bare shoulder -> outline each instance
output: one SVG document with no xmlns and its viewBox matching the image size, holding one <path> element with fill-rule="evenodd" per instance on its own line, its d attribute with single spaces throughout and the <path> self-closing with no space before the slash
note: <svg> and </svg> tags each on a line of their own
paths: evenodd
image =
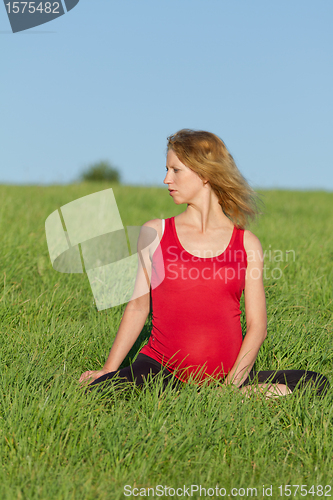
<svg viewBox="0 0 333 500">
<path fill-rule="evenodd" d="M 244 234 L 244 246 L 245 250 L 249 256 L 249 253 L 253 254 L 253 256 L 256 255 L 260 258 L 262 258 L 263 253 L 262 248 L 260 241 L 257 236 L 256 236 L 250 231 L 245 229 Z"/>
<path fill-rule="evenodd" d="M 156 230 L 159 238 L 160 240 L 162 236 L 162 220 L 160 219 L 154 219 L 148 221 L 143 224 L 143 227 L 148 227 Z"/>
</svg>

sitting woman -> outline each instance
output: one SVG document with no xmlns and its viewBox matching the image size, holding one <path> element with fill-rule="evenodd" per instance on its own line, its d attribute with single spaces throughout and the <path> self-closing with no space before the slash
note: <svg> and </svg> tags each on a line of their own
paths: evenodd
<svg viewBox="0 0 333 500">
<path fill-rule="evenodd" d="M 254 193 L 237 168 L 222 139 L 209 132 L 184 129 L 169 137 L 165 183 L 175 204 L 187 204 L 186 210 L 179 215 L 165 220 L 155 219 L 143 225 L 157 231 L 159 246 L 151 249 L 148 261 L 139 260 L 136 289 L 149 278 L 150 292 L 133 299 L 127 304 L 118 332 L 104 367 L 97 371 L 87 371 L 81 375 L 80 382 L 90 382 L 89 387 L 97 386 L 103 388 L 118 381 L 129 381 L 142 386 L 144 379 L 161 373 L 165 385 L 178 379 L 184 382 L 193 379 L 199 383 L 206 379 L 218 380 L 227 385 L 232 383 L 244 392 L 259 389 L 265 392 L 267 397 L 290 394 L 297 387 L 304 387 L 311 383 L 319 395 L 327 392 L 328 382 L 325 377 L 314 372 L 299 370 L 253 372 L 252 368 L 260 348 L 267 334 L 266 308 L 263 281 L 263 252 L 258 238 L 244 227 L 257 212 Z M 150 310 L 150 294 L 152 303 L 152 330 L 148 344 L 143 347 L 132 365 L 123 369 L 119 367 L 141 332 Z M 243 290 L 245 299 L 246 335 L 242 339 L 240 301 Z"/>
</svg>

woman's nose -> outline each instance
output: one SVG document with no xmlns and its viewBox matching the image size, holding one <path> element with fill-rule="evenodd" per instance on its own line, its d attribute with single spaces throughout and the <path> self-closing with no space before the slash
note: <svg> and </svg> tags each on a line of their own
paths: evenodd
<svg viewBox="0 0 333 500">
<path fill-rule="evenodd" d="M 170 183 L 171 182 L 169 172 L 167 172 L 164 179 L 163 183 L 166 184 Z"/>
</svg>

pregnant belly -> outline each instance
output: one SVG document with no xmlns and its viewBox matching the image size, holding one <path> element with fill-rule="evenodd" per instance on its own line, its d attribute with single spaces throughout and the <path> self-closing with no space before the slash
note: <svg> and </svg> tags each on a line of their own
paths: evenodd
<svg viewBox="0 0 333 500">
<path fill-rule="evenodd" d="M 222 332 L 220 328 L 218 331 L 204 328 L 197 329 L 182 335 L 178 332 L 167 336 L 153 334 L 152 348 L 162 355 L 164 364 L 173 371 L 178 378 L 187 381 L 191 376 L 198 379 L 213 378 L 220 378 L 225 376 L 235 363 L 238 354 L 242 343 L 242 336 L 240 327 L 235 331 Z"/>
</svg>

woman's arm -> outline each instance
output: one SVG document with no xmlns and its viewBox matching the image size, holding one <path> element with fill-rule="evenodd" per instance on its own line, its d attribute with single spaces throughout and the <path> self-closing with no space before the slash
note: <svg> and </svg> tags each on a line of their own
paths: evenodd
<svg viewBox="0 0 333 500">
<path fill-rule="evenodd" d="M 156 247 L 156 239 L 154 245 L 146 246 L 147 237 L 143 228 L 148 227 L 156 230 L 158 238 L 157 243 L 161 240 L 161 220 L 157 219 L 146 222 L 141 230 L 138 242 L 138 269 L 132 298 L 126 306 L 120 325 L 108 357 L 102 369 L 97 371 L 87 371 L 82 374 L 80 378 L 80 382 L 87 381 L 91 382 L 106 373 L 118 370 L 120 365 L 132 347 L 141 332 L 149 313 L 150 305 L 150 293 L 148 292 L 150 284 L 151 268 L 151 257 Z"/>
<path fill-rule="evenodd" d="M 248 264 L 246 274 L 244 294 L 245 300 L 245 309 L 247 330 L 240 350 L 234 365 L 228 374 L 225 380 L 226 384 L 234 384 L 239 387 L 247 377 L 249 372 L 253 366 L 260 348 L 267 334 L 267 320 L 265 295 L 263 283 L 263 254 L 261 245 L 259 239 L 249 231 L 244 231 L 244 247 L 247 253 L 248 259 Z"/>
</svg>

